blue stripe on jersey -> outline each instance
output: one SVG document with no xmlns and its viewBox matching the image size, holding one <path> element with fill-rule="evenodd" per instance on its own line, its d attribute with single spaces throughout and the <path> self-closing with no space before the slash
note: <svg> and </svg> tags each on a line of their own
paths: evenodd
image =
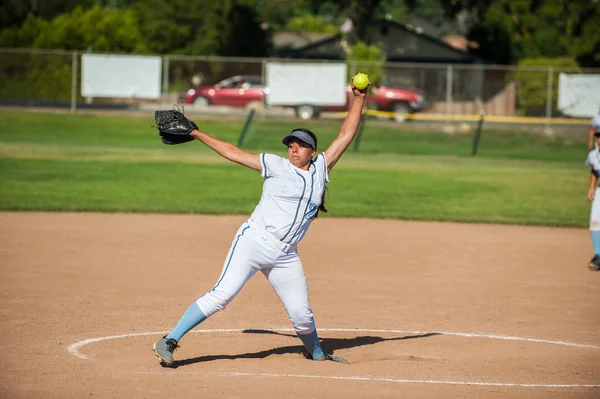
<svg viewBox="0 0 600 399">
<path fill-rule="evenodd" d="M 299 231 L 306 216 L 307 212 L 309 206 L 311 201 L 314 188 L 314 178 L 316 171 L 316 166 L 311 176 L 311 189 L 307 202 L 303 215 L 302 220 L 301 218 L 300 223 L 295 233 L 292 237 L 288 242 L 288 245 L 295 238 Z"/>
<path fill-rule="evenodd" d="M 324 169 L 324 175 L 326 181 L 327 179 L 327 166 L 325 157 L 324 153 L 319 154 L 322 155 L 323 159 Z"/>
<path fill-rule="evenodd" d="M 245 232 L 249 227 L 250 226 L 246 226 L 243 231 L 239 234 L 233 247 L 229 258 L 225 267 L 225 271 L 224 269 L 223 274 L 221 277 L 215 285 L 212 290 L 216 289 L 224 277 L 226 273 L 232 258 L 234 254 L 235 250 L 240 238 Z"/>
<path fill-rule="evenodd" d="M 300 173 L 296 172 L 297 175 L 301 177 L 304 183 L 303 191 L 299 200 L 294 219 L 288 231 L 285 235 L 281 240 L 282 241 L 286 240 L 285 239 L 291 231 L 297 219 L 298 213 L 302 200 L 303 200 L 306 187 L 306 180 Z"/>
<path fill-rule="evenodd" d="M 267 169 L 265 159 L 265 155 L 263 152 L 261 155 L 261 161 L 263 169 L 262 173 L 264 178 L 268 177 L 267 176 Z"/>
</svg>

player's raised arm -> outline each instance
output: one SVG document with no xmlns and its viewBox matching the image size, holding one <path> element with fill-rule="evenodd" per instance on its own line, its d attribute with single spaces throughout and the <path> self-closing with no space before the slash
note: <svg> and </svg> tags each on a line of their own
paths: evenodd
<svg viewBox="0 0 600 399">
<path fill-rule="evenodd" d="M 368 89 L 370 83 L 367 81 L 367 86 L 358 91 L 353 81 L 352 88 L 354 97 L 349 111 L 343 123 L 339 134 L 336 138 L 324 152 L 326 157 L 328 170 L 331 170 L 346 150 L 354 138 L 357 132 L 359 127 L 362 110 L 364 106 Z"/>
<path fill-rule="evenodd" d="M 220 155 L 229 160 L 260 172 L 262 171 L 262 167 L 259 154 L 250 153 L 239 148 L 231 143 L 220 140 L 196 129 L 189 133 L 191 137 L 200 141 Z"/>
</svg>

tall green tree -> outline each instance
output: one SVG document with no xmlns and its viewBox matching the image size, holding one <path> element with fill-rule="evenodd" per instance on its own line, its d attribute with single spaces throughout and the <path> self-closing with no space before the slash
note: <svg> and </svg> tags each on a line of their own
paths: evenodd
<svg viewBox="0 0 600 399">
<path fill-rule="evenodd" d="M 600 2 L 590 0 L 440 0 L 449 16 L 456 16 L 459 12 L 468 11 L 473 17 L 468 30 L 468 38 L 479 43 L 482 55 L 486 58 L 502 64 L 515 63 L 526 57 L 556 57 L 569 56 L 574 57 L 583 65 L 600 67 Z"/>
<path fill-rule="evenodd" d="M 121 10 L 103 7 L 96 5 L 90 8 L 76 7 L 72 12 L 61 14 L 49 21 L 35 17 L 31 13 L 20 27 L 3 30 L 0 34 L 0 47 L 24 47 L 54 49 L 77 50 L 84 51 L 90 49 L 96 51 L 136 53 L 148 52 L 145 41 L 140 32 L 137 16 L 132 10 Z"/>
<path fill-rule="evenodd" d="M 226 20 L 228 21 L 223 32 L 218 38 L 218 54 L 224 56 L 253 57 L 265 57 L 269 55 L 271 47 L 270 33 L 266 27 L 261 26 L 261 21 L 255 7 L 243 4 L 234 4 L 228 11 L 226 15 Z"/>
<path fill-rule="evenodd" d="M 140 28 L 152 52 L 164 54 L 169 53 L 176 54 L 197 55 L 262 56 L 267 55 L 269 42 L 267 32 L 261 28 L 261 21 L 257 13 L 257 4 L 252 1 L 233 0 L 217 1 L 195 0 L 139 0 L 134 6 L 140 18 Z"/>
<path fill-rule="evenodd" d="M 32 15 L 47 20 L 51 20 L 61 14 L 70 12 L 79 6 L 86 8 L 95 5 L 97 0 L 2 0 L 0 3 L 0 28 L 7 28 L 19 26 L 24 22 L 28 15 Z"/>
<path fill-rule="evenodd" d="M 212 55 L 217 53 L 219 36 L 225 27 L 224 23 L 225 13 L 223 2 L 216 2 L 201 0 L 139 0 L 134 6 L 140 20 L 140 29 L 147 42 L 151 52 L 163 54 L 172 53 L 178 54 L 199 55 L 205 54 Z"/>
</svg>

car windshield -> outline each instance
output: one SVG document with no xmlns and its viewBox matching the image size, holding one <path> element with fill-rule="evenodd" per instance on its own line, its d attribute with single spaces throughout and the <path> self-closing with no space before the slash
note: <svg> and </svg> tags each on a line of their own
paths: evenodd
<svg viewBox="0 0 600 399">
<path fill-rule="evenodd" d="M 243 80 L 237 79 L 227 79 L 219 83 L 219 86 L 222 88 L 233 88 L 239 85 L 243 84 Z"/>
<path fill-rule="evenodd" d="M 395 89 L 413 91 L 422 94 L 422 90 L 413 86 L 407 85 L 408 84 L 403 84 L 392 82 L 388 80 L 382 80 L 381 83 L 383 86 L 391 89 Z"/>
</svg>

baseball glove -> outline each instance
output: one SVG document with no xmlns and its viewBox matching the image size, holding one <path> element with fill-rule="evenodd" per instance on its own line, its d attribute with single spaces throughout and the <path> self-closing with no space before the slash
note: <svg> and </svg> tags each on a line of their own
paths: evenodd
<svg viewBox="0 0 600 399">
<path fill-rule="evenodd" d="M 193 130 L 198 129 L 197 125 L 186 117 L 178 108 L 171 110 L 160 110 L 156 111 L 154 116 L 161 140 L 165 144 L 172 145 L 184 143 L 195 140 L 189 135 Z"/>
</svg>

